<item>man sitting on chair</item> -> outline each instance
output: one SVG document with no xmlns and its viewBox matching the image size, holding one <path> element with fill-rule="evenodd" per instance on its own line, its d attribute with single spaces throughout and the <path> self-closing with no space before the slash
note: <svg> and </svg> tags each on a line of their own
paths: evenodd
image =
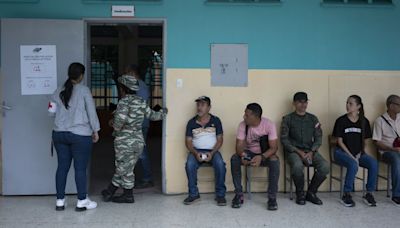
<svg viewBox="0 0 400 228">
<path fill-rule="evenodd" d="M 186 129 L 186 146 L 190 153 L 188 156 L 186 166 L 186 172 L 188 179 L 189 196 L 184 200 L 184 204 L 188 205 L 200 199 L 200 197 L 197 185 L 197 171 L 201 164 L 205 162 L 207 163 L 211 163 L 214 169 L 215 177 L 216 202 L 218 206 L 226 206 L 226 201 L 225 197 L 226 189 L 225 182 L 226 166 L 219 150 L 223 143 L 223 131 L 221 122 L 219 118 L 209 113 L 211 106 L 211 101 L 209 97 L 202 96 L 195 100 L 197 107 L 197 115 L 188 121 Z"/>
<path fill-rule="evenodd" d="M 277 207 L 276 194 L 278 189 L 279 171 L 279 159 L 276 153 L 278 148 L 277 143 L 277 134 L 275 124 L 269 119 L 262 117 L 262 109 L 260 105 L 256 103 L 251 103 L 245 108 L 244 120 L 239 125 L 237 133 L 236 146 L 236 152 L 231 159 L 231 170 L 236 194 L 232 202 L 232 208 L 240 208 L 244 200 L 241 181 L 241 165 L 250 165 L 255 167 L 262 166 L 269 166 L 268 197 L 267 208 L 269 210 L 277 210 L 278 206 Z"/>
<path fill-rule="evenodd" d="M 392 187 L 392 201 L 396 206 L 400 206 L 400 140 L 399 136 L 400 132 L 400 97 L 396 95 L 390 95 L 387 99 L 386 104 L 387 108 L 387 112 L 377 118 L 374 124 L 373 133 L 373 139 L 380 152 L 383 159 L 391 165 Z"/>
<path fill-rule="evenodd" d="M 320 122 L 316 116 L 307 112 L 308 100 L 307 94 L 303 92 L 299 92 L 294 95 L 293 104 L 295 111 L 283 117 L 281 128 L 281 141 L 284 147 L 284 152 L 286 154 L 291 171 L 291 175 L 294 181 L 296 188 L 296 203 L 300 205 L 305 205 L 306 200 L 318 205 L 322 205 L 322 201 L 316 196 L 317 191 L 319 187 L 323 182 L 329 172 L 329 166 L 326 160 L 321 155 L 318 150 L 322 143 L 322 131 Z M 306 195 L 304 193 L 304 166 L 308 166 L 313 164 L 315 171 Z"/>
</svg>

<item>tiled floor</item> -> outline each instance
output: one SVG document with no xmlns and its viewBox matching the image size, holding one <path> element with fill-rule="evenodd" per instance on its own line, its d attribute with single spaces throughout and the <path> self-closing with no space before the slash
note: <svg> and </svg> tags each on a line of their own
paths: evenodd
<svg viewBox="0 0 400 228">
<path fill-rule="evenodd" d="M 91 198 L 99 203 L 98 208 L 84 212 L 74 212 L 75 197 L 71 196 L 66 200 L 69 204 L 65 211 L 57 212 L 54 209 L 55 200 L 53 196 L 11 197 L 0 197 L 0 227 L 14 227 L 18 228 L 27 227 L 108 227 L 116 228 L 121 227 L 249 227 L 278 227 L 282 228 L 293 227 L 321 227 L 325 228 L 332 227 L 338 228 L 345 227 L 365 227 L 400 227 L 400 208 L 393 205 L 383 192 L 376 193 L 378 204 L 375 208 L 366 206 L 361 199 L 361 193 L 356 193 L 355 200 L 357 204 L 355 208 L 347 208 L 341 205 L 338 200 L 338 193 L 321 193 L 320 196 L 324 203 L 323 207 L 309 204 L 300 207 L 288 199 L 288 195 L 280 194 L 278 200 L 279 210 L 272 212 L 266 210 L 266 194 L 253 194 L 253 198 L 250 202 L 246 197 L 245 203 L 241 209 L 232 209 L 229 205 L 225 207 L 219 207 L 214 203 L 212 194 L 203 194 L 201 201 L 189 206 L 181 204 L 186 195 L 169 196 L 147 192 L 135 195 L 136 203 L 120 205 L 113 203 L 102 203 L 98 195 Z M 229 203 L 233 196 L 231 192 L 227 197 Z"/>
</svg>

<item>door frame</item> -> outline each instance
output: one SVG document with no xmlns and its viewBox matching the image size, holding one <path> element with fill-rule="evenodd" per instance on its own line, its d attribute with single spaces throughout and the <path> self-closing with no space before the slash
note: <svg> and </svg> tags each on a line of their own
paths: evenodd
<svg viewBox="0 0 400 228">
<path fill-rule="evenodd" d="M 163 28 L 162 44 L 163 46 L 163 66 L 162 73 L 163 71 L 162 80 L 162 97 L 163 95 L 162 103 L 164 108 L 166 101 L 166 76 L 167 54 L 167 19 L 163 18 L 83 18 L 84 24 L 84 44 L 85 50 L 84 54 L 85 62 L 86 67 L 91 65 L 90 58 L 91 54 L 91 50 L 89 40 L 90 35 L 89 32 L 88 27 L 95 24 L 107 25 L 108 24 L 140 24 L 157 25 L 161 25 Z M 162 130 L 162 140 L 161 163 L 162 189 L 162 191 L 165 195 L 167 193 L 166 184 L 166 121 L 163 121 Z M 91 80 L 90 70 L 87 73 L 87 81 L 89 87 Z"/>
</svg>

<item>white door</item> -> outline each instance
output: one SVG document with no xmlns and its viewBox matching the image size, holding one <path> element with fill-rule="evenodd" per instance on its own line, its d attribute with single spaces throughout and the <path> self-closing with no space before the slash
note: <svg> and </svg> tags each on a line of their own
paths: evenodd
<svg viewBox="0 0 400 228">
<path fill-rule="evenodd" d="M 47 107 L 50 95 L 21 95 L 21 88 L 20 45 L 55 45 L 56 49 L 57 82 L 59 86 L 63 84 L 67 77 L 67 69 L 69 64 L 76 61 L 84 64 L 84 21 L 76 20 L 19 19 L 1 19 L 1 59 L 3 103 L 2 103 L 3 127 L 2 131 L 3 195 L 22 195 L 55 194 L 55 174 L 57 166 L 57 155 L 51 156 L 51 135 L 53 124 L 53 119 L 47 115 Z M 71 168 L 68 179 L 66 193 L 76 193 L 73 168 Z"/>
</svg>

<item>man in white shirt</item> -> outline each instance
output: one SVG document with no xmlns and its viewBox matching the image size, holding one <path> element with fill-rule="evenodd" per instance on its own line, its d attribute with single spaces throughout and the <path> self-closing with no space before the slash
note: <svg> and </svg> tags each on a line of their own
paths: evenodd
<svg viewBox="0 0 400 228">
<path fill-rule="evenodd" d="M 374 124 L 373 135 L 373 139 L 381 154 L 383 159 L 388 162 L 391 166 L 392 186 L 392 201 L 396 206 L 400 206 L 400 144 L 394 142 L 399 137 L 400 127 L 400 97 L 396 95 L 391 95 L 386 99 L 387 112 L 377 118 Z"/>
</svg>

